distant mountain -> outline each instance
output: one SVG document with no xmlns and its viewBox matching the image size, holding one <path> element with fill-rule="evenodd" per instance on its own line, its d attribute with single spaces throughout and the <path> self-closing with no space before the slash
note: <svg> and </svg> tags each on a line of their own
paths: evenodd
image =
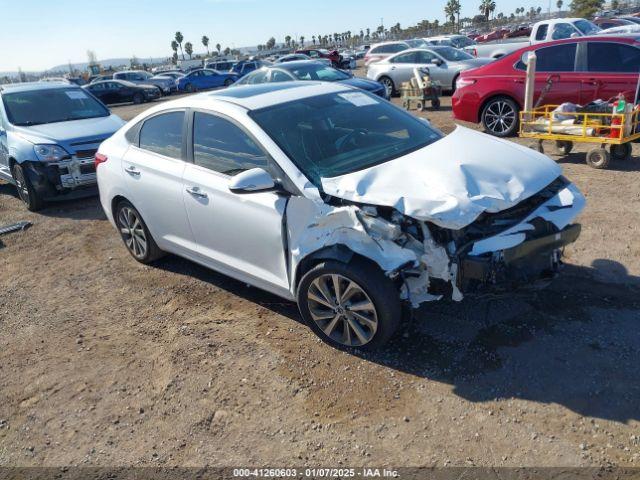
<svg viewBox="0 0 640 480">
<path fill-rule="evenodd" d="M 105 69 L 112 68 L 116 69 L 122 67 L 129 67 L 131 58 L 128 58 L 118 58 L 99 60 L 100 65 Z M 155 64 L 169 62 L 169 57 L 136 57 L 140 63 Z M 69 68 L 69 64 L 61 64 L 53 67 L 44 71 L 47 73 L 56 72 L 68 72 Z M 88 62 L 84 62 L 80 63 L 72 63 L 71 65 L 73 69 L 82 71 L 86 70 L 88 66 Z"/>
</svg>

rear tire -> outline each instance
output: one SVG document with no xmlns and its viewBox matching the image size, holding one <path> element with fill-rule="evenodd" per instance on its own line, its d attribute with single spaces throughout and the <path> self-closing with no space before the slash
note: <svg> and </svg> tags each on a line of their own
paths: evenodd
<svg viewBox="0 0 640 480">
<path fill-rule="evenodd" d="M 144 102 L 145 98 L 141 93 L 135 93 L 133 97 L 133 103 L 136 104 L 141 104 Z"/>
<path fill-rule="evenodd" d="M 234 83 L 235 82 L 231 79 L 226 79 L 224 82 L 224 86 L 227 87 L 228 87 Z"/>
<path fill-rule="evenodd" d="M 385 88 L 387 92 L 387 95 L 390 99 L 395 93 L 395 86 L 393 81 L 390 77 L 386 76 L 381 76 L 378 80 Z"/>
<path fill-rule="evenodd" d="M 190 83 L 186 85 L 185 89 L 187 93 L 193 93 L 195 92 L 195 88 L 192 83 L 191 85 Z"/>
<path fill-rule="evenodd" d="M 625 161 L 630 159 L 632 155 L 632 147 L 630 143 L 626 143 L 618 145 L 612 144 L 610 147 L 610 154 L 612 159 L 617 161 L 620 160 Z"/>
<path fill-rule="evenodd" d="M 325 342 L 339 349 L 357 348 L 363 350 L 373 350 L 382 346 L 394 335 L 402 319 L 402 308 L 398 290 L 394 284 L 378 267 L 361 260 L 354 260 L 348 264 L 330 260 L 318 264 L 306 273 L 301 280 L 298 288 L 297 299 L 299 310 L 307 325 Z M 339 291 L 336 295 L 336 278 Z"/>
<path fill-rule="evenodd" d="M 18 191 L 18 195 L 25 205 L 28 210 L 35 212 L 43 208 L 45 204 L 44 200 L 34 188 L 32 184 L 21 165 L 16 163 L 12 170 L 12 175 Z"/>
<path fill-rule="evenodd" d="M 164 253 L 157 245 L 140 214 L 130 202 L 123 200 L 117 204 L 114 214 L 114 217 L 118 230 L 125 245 L 130 254 L 139 262 L 145 264 L 151 263 L 164 255 Z"/>
<path fill-rule="evenodd" d="M 481 122 L 485 132 L 497 137 L 508 137 L 514 135 L 518 128 L 519 122 L 519 106 L 509 97 L 499 96 L 501 97 L 495 97 L 489 100 L 484 107 L 481 114 Z"/>
</svg>

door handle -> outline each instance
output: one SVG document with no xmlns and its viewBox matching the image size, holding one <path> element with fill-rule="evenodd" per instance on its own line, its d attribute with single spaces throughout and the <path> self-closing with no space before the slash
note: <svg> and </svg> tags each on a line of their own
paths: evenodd
<svg viewBox="0 0 640 480">
<path fill-rule="evenodd" d="M 130 166 L 125 169 L 125 171 L 128 173 L 135 176 L 139 176 L 140 175 L 140 171 L 138 171 L 134 166 Z"/>
<path fill-rule="evenodd" d="M 525 82 L 525 80 L 523 79 L 517 78 L 519 79 L 514 79 L 513 82 L 519 84 L 524 84 Z"/>
<path fill-rule="evenodd" d="M 208 198 L 208 195 L 200 190 L 199 187 L 195 186 L 186 189 L 187 192 L 192 195 L 199 198 Z"/>
<path fill-rule="evenodd" d="M 588 84 L 590 85 L 599 86 L 601 83 L 601 81 L 597 79 L 593 79 L 584 80 L 582 83 Z"/>
</svg>

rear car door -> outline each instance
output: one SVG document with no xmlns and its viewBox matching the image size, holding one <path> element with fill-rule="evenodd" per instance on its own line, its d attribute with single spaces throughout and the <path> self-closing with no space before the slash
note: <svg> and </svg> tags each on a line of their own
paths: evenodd
<svg viewBox="0 0 640 480">
<path fill-rule="evenodd" d="M 183 137 L 186 115 L 184 110 L 175 110 L 148 117 L 140 127 L 136 144 L 132 145 L 127 151 L 122 162 L 123 174 L 132 202 L 141 214 L 159 247 L 171 251 L 195 254 L 196 248 L 184 208 L 182 193 L 182 179 L 186 164 L 183 159 L 186 154 L 186 148 L 183 144 Z"/>
<path fill-rule="evenodd" d="M 576 71 L 576 60 L 577 44 L 575 42 L 555 45 L 548 47 L 540 47 L 535 50 L 537 61 L 534 102 L 538 102 L 549 80 L 552 87 L 546 91 L 540 105 L 551 104 L 560 104 L 566 102 L 578 103 L 580 99 L 580 94 L 582 74 Z M 525 99 L 525 77 L 526 67 L 521 60 L 516 68 L 523 72 L 514 79 L 519 97 Z"/>
<path fill-rule="evenodd" d="M 417 64 L 418 58 L 418 53 L 416 51 L 399 54 L 389 60 L 389 69 L 388 73 L 394 83 L 396 89 L 400 88 L 401 84 L 410 80 L 413 75 L 413 68 L 420 66 Z"/>
<path fill-rule="evenodd" d="M 183 193 L 184 203 L 199 253 L 214 269 L 272 291 L 289 289 L 283 239 L 283 218 L 287 199 L 276 192 L 261 192 L 246 194 L 231 193 L 228 186 L 232 176 L 244 170 L 257 167 L 269 169 L 271 160 L 265 152 L 245 130 L 228 118 L 203 112 L 195 111 L 192 120 L 192 151 L 193 162 L 187 165 L 184 175 Z"/>
<path fill-rule="evenodd" d="M 640 49 L 632 45 L 618 42 L 598 41 L 591 41 L 583 43 L 587 50 L 586 55 L 586 68 L 582 75 L 581 103 L 586 103 L 598 99 L 607 100 L 621 93 L 625 94 L 628 101 L 633 101 L 640 71 Z"/>
</svg>

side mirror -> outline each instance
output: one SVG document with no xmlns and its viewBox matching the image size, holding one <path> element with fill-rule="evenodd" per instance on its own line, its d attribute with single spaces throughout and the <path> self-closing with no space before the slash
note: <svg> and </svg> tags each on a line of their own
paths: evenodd
<svg viewBox="0 0 640 480">
<path fill-rule="evenodd" d="M 231 192 L 239 194 L 246 193 L 252 193 L 270 190 L 275 188 L 275 183 L 272 177 L 268 172 L 261 168 L 254 168 L 242 172 L 236 175 L 231 178 L 228 185 Z"/>
<path fill-rule="evenodd" d="M 443 64 L 443 62 L 442 60 L 438 58 L 433 58 L 435 59 L 432 59 L 431 63 L 437 66 L 439 66 Z"/>
<path fill-rule="evenodd" d="M 575 32 L 570 35 L 570 38 L 579 38 L 581 35 L 576 32 Z"/>
</svg>

